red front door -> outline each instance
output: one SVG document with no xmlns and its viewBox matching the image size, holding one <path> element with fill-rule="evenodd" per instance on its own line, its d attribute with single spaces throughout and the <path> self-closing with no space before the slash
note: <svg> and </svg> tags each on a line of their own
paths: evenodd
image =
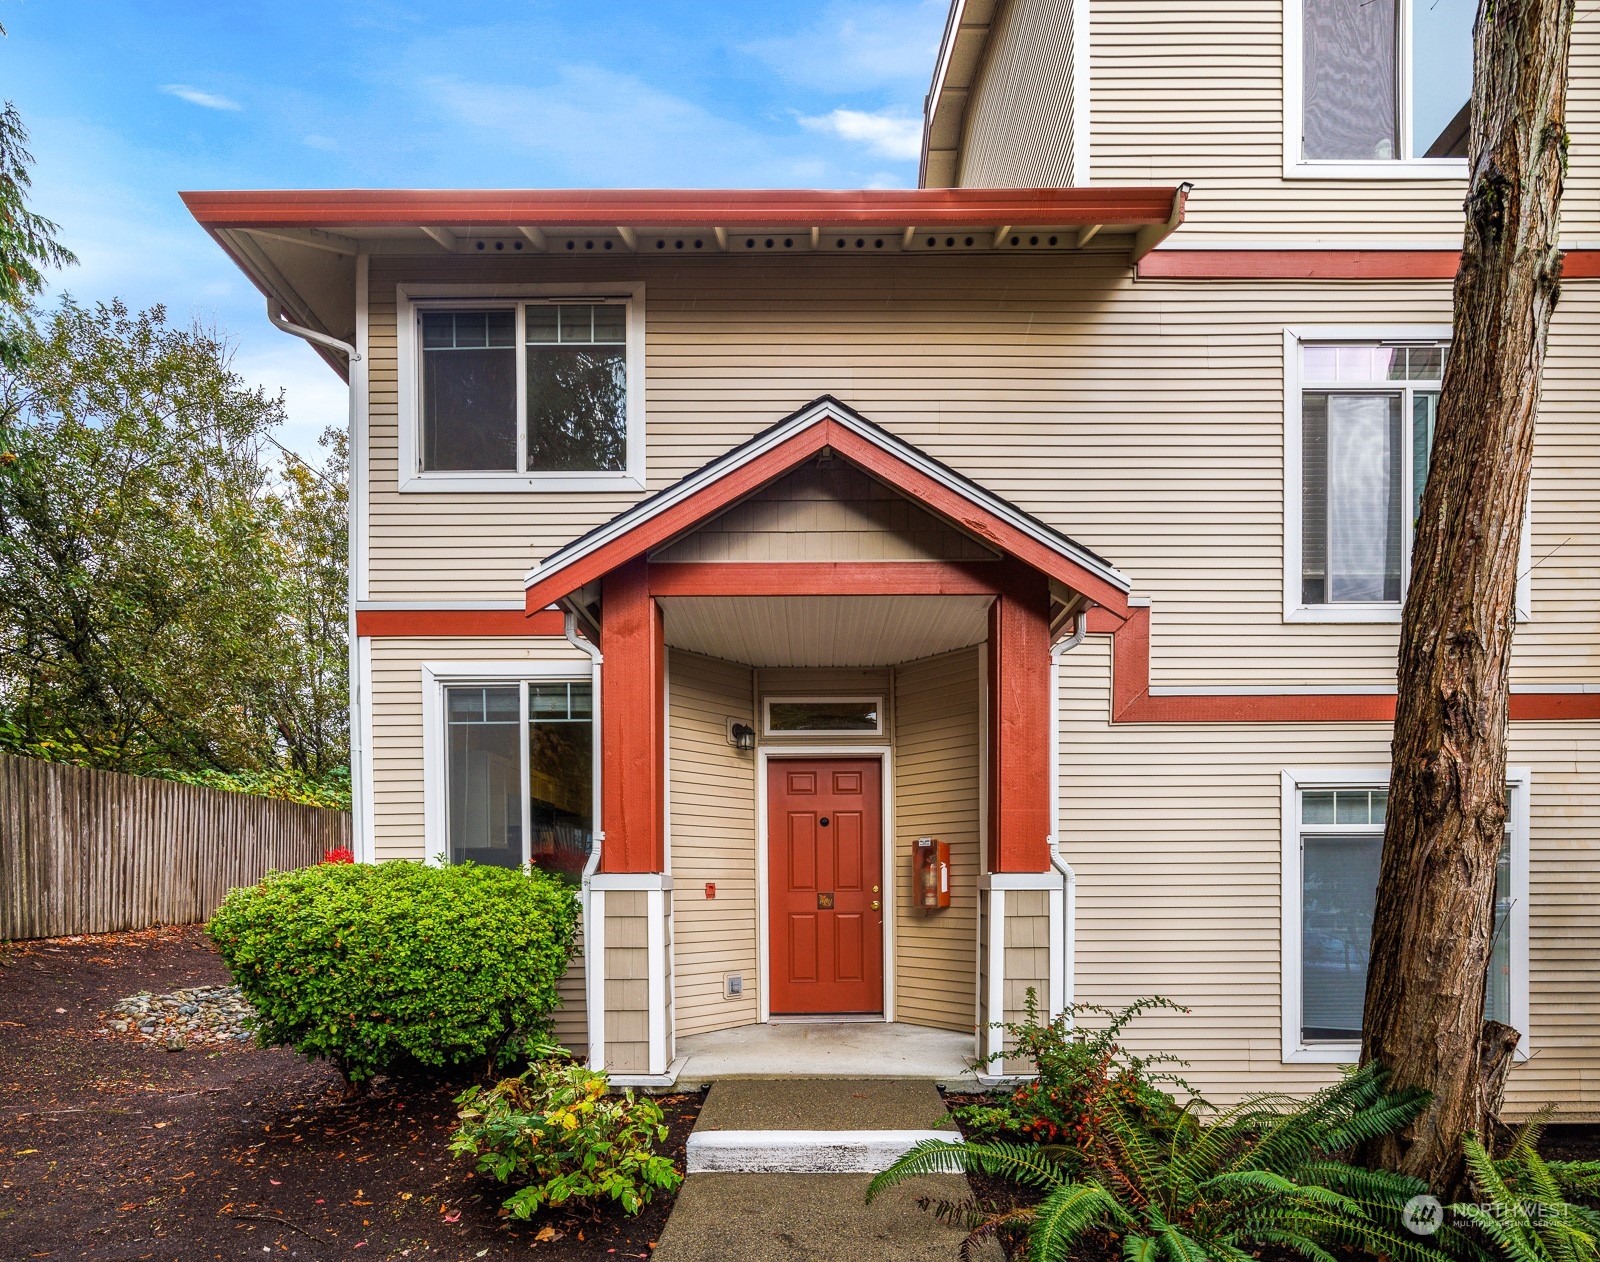
<svg viewBox="0 0 1600 1262">
<path fill-rule="evenodd" d="M 768 764 L 771 1012 L 779 1014 L 876 1013 L 883 1010 L 882 957 L 882 804 L 881 763 L 875 759 L 772 760 Z"/>
</svg>

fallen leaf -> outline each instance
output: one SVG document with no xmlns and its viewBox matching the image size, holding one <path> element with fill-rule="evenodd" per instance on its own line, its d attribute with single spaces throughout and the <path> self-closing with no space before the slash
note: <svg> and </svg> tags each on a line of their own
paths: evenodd
<svg viewBox="0 0 1600 1262">
<path fill-rule="evenodd" d="M 534 1239 L 539 1242 L 547 1242 L 556 1239 L 557 1235 L 555 1230 L 552 1226 L 546 1225 L 539 1230 Z"/>
</svg>

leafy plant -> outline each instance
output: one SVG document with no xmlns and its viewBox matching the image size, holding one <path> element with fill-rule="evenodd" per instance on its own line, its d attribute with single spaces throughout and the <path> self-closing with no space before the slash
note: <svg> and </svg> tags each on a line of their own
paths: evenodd
<svg viewBox="0 0 1600 1262">
<path fill-rule="evenodd" d="M 327 863 L 268 876 L 256 886 L 232 890 L 209 924 L 210 936 L 256 1012 L 261 1045 L 289 1045 L 306 1056 L 330 1060 L 346 1078 L 347 1094 L 354 1094 L 378 1072 L 458 1070 L 469 1065 L 489 1070 L 545 1023 L 560 1001 L 557 986 L 573 951 L 578 906 L 571 888 L 551 874 L 463 864 L 443 868 L 393 861 L 382 865 Z"/>
<path fill-rule="evenodd" d="M 64 298 L 53 312 L 28 321 L 17 357 L 0 360 L 0 629 L 0 716 L 18 731 L 7 747 L 44 757 L 133 773 L 291 773 L 316 784 L 347 762 L 346 443 L 339 431 L 325 432 L 323 469 L 270 456 L 273 429 L 283 420 L 282 399 L 249 385 L 231 368 L 232 349 L 220 332 L 201 325 L 173 326 L 159 306 L 136 314 L 119 302 L 83 306 Z M 4 168 L 5 122 L 0 116 L 0 168 Z"/>
<path fill-rule="evenodd" d="M 1600 1213 L 1568 1199 L 1600 1192 L 1600 1162 L 1546 1162 L 1537 1151 L 1538 1140 L 1549 1114 L 1546 1110 L 1520 1129 L 1503 1158 L 1494 1159 L 1475 1135 L 1465 1137 L 1464 1146 L 1470 1183 L 1482 1202 L 1451 1205 L 1453 1215 L 1470 1224 L 1509 1262 L 1597 1262 L 1600 1258 Z"/>
<path fill-rule="evenodd" d="M 1008 1050 L 980 1061 L 984 1066 L 1003 1059 L 1024 1059 L 1037 1065 L 1037 1077 L 986 1103 L 960 1106 L 953 1113 L 968 1134 L 984 1137 L 1013 1137 L 1080 1150 L 1103 1123 L 1104 1110 L 1113 1099 L 1134 1110 L 1165 1116 L 1177 1107 L 1159 1084 L 1177 1085 L 1193 1096 L 1194 1088 L 1174 1072 L 1151 1068 L 1160 1064 L 1183 1064 L 1177 1057 L 1164 1054 L 1141 1056 L 1126 1050 L 1119 1041 L 1123 1031 L 1142 1014 L 1155 1008 L 1186 1012 L 1181 1006 L 1161 997 L 1145 997 L 1117 1011 L 1094 1004 L 1069 1005 L 1056 1019 L 1041 1022 L 1035 990 L 1027 991 L 1024 1021 L 1002 1025 Z M 1084 1016 L 1102 1017 L 1105 1022 L 1092 1026 L 1081 1023 Z"/>
<path fill-rule="evenodd" d="M 1003 1142 L 921 1143 L 872 1181 L 868 1197 L 915 1175 L 964 1170 L 1008 1179 L 1042 1195 L 1038 1205 L 974 1220 L 962 1254 L 984 1237 L 1023 1235 L 1028 1258 L 1044 1262 L 1064 1260 L 1092 1234 L 1107 1233 L 1118 1239 L 1126 1262 L 1238 1262 L 1263 1246 L 1288 1249 L 1316 1262 L 1331 1262 L 1330 1247 L 1355 1246 L 1396 1259 L 1436 1259 L 1437 1255 L 1400 1225 L 1402 1206 L 1425 1186 L 1405 1176 L 1354 1167 L 1338 1156 L 1366 1138 L 1393 1130 L 1415 1116 L 1427 1098 L 1422 1092 L 1386 1093 L 1381 1071 L 1368 1067 L 1302 1102 L 1275 1095 L 1252 1096 L 1234 1108 L 1218 1111 L 1196 1099 L 1176 1112 L 1167 1128 L 1153 1129 L 1141 1107 L 1108 1095 L 1099 1129 L 1080 1148 Z M 948 1218 L 961 1207 L 944 1207 Z"/>
<path fill-rule="evenodd" d="M 450 1143 L 452 1154 L 477 1158 L 476 1169 L 502 1183 L 521 1184 L 504 1204 L 512 1217 L 527 1219 L 544 1206 L 612 1200 L 633 1216 L 659 1192 L 674 1192 L 683 1178 L 670 1159 L 654 1150 L 668 1135 L 661 1107 L 648 1098 L 607 1095 L 607 1075 L 591 1071 L 558 1054 L 539 1061 L 519 1077 L 509 1078 L 486 1090 L 473 1086 L 457 1097 L 459 1126 Z"/>
</svg>

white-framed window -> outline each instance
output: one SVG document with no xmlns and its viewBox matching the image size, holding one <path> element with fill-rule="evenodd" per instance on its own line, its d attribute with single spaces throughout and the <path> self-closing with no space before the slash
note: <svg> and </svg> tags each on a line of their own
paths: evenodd
<svg viewBox="0 0 1600 1262">
<path fill-rule="evenodd" d="M 809 736 L 823 734 L 850 736 L 882 735 L 884 728 L 884 698 L 876 696 L 830 697 L 766 697 L 763 702 L 763 732 L 769 736 Z"/>
<path fill-rule="evenodd" d="M 1285 330 L 1285 485 L 1284 618 L 1296 622 L 1398 622 L 1409 570 L 1414 528 L 1426 479 L 1450 334 L 1449 326 L 1299 328 Z M 1516 601 L 1519 618 L 1531 614 L 1529 530 L 1524 524 Z"/>
<path fill-rule="evenodd" d="M 1289 178 L 1418 179 L 1464 179 L 1467 131 L 1473 67 L 1472 27 L 1478 0 L 1284 0 L 1284 167 Z"/>
<path fill-rule="evenodd" d="M 423 665 L 425 831 L 430 859 L 517 868 L 530 863 L 577 883 L 592 849 L 599 804 L 599 738 L 592 664 L 585 662 L 523 662 L 501 663 L 427 663 Z"/>
<path fill-rule="evenodd" d="M 570 491 L 637 490 L 644 486 L 644 294 L 642 285 L 447 286 L 411 284 L 397 288 L 397 350 L 399 377 L 399 486 L 404 491 Z"/>
<path fill-rule="evenodd" d="M 1282 772 L 1282 937 L 1283 1062 L 1349 1064 L 1357 1059 L 1387 798 L 1388 769 L 1290 769 Z M 1506 841 L 1497 870 L 1494 936 L 1486 995 L 1486 1015 L 1521 1030 L 1518 1059 L 1528 1058 L 1528 870 L 1530 770 L 1509 767 Z"/>
</svg>

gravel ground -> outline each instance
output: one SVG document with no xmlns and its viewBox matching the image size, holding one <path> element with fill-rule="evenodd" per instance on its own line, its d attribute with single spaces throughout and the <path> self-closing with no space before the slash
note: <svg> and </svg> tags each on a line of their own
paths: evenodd
<svg viewBox="0 0 1600 1262">
<path fill-rule="evenodd" d="M 99 1029 L 98 1034 L 125 1034 L 146 1042 L 159 1044 L 169 1051 L 184 1051 L 190 1044 L 223 1046 L 252 1040 L 254 1011 L 236 985 L 211 985 L 181 989 L 169 994 L 153 995 L 146 990 L 116 1002 L 107 1024 Z"/>
</svg>

